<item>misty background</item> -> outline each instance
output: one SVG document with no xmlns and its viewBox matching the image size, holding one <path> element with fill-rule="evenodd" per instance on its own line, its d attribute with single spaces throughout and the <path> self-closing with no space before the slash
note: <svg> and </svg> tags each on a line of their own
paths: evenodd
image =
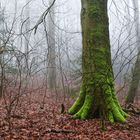
<svg viewBox="0 0 140 140">
<path fill-rule="evenodd" d="M 1 10 L 3 13 L 4 21 L 0 24 L 1 28 L 4 26 L 6 33 L 2 32 L 1 35 L 5 41 L 8 37 L 10 31 L 10 36 L 8 40 L 9 45 L 5 46 L 16 51 L 25 54 L 25 59 L 20 58 L 22 67 L 21 69 L 25 72 L 26 68 L 31 70 L 24 78 L 27 80 L 28 75 L 37 77 L 46 80 L 49 71 L 48 65 L 49 61 L 47 57 L 48 55 L 48 50 L 49 46 L 46 39 L 46 30 L 49 37 L 49 28 L 48 24 L 49 20 L 49 14 L 45 19 L 46 27 L 45 29 L 42 23 L 38 28 L 35 35 L 33 28 L 38 22 L 42 14 L 49 6 L 49 1 L 45 0 L 1 0 Z M 57 82 L 57 86 L 61 85 L 64 89 L 65 86 L 70 86 L 75 79 L 81 77 L 81 64 L 82 44 L 80 20 L 80 15 L 81 7 L 80 0 L 57 0 L 53 7 L 54 11 L 50 11 L 50 15 L 53 28 L 55 28 L 54 36 L 55 44 L 55 56 L 57 73 L 56 76 Z M 115 79 L 118 84 L 122 85 L 125 81 L 129 81 L 131 76 L 131 69 L 135 62 L 137 54 L 136 37 L 135 25 L 134 12 L 135 10 L 132 5 L 131 1 L 125 0 L 109 0 L 108 3 L 109 25 L 110 31 L 110 39 L 112 54 L 112 61 L 115 75 Z M 14 55 L 10 51 L 9 54 L 5 54 L 4 58 L 5 57 L 11 68 L 16 69 L 17 65 L 16 59 Z M 63 85 L 65 80 L 68 85 Z M 28 63 L 25 67 L 24 64 L 25 61 Z M 5 42 L 1 41 L 1 45 Z M 28 46 L 28 52 L 26 51 Z"/>
</svg>

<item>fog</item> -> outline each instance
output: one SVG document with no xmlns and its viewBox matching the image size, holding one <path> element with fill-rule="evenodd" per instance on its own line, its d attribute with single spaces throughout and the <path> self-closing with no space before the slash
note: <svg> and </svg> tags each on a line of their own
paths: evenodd
<svg viewBox="0 0 140 140">
<path fill-rule="evenodd" d="M 135 61 L 135 57 L 129 65 L 130 66 L 126 65 L 131 58 L 136 54 L 137 50 L 135 43 L 136 42 L 135 38 L 136 34 L 135 31 L 134 10 L 131 1 L 125 0 L 109 0 L 108 3 L 109 26 L 110 30 L 110 41 L 112 53 L 112 59 L 114 67 L 115 75 L 119 76 L 120 71 L 124 71 L 123 74 L 128 72 L 129 73 L 131 69 L 131 65 L 133 65 Z M 82 47 L 81 38 L 80 14 L 81 7 L 80 0 L 60 0 L 62 1 L 57 0 L 54 6 L 55 11 L 53 14 L 55 17 L 54 23 L 55 27 L 55 40 L 61 40 L 61 43 L 56 43 L 56 48 L 61 47 L 63 63 L 67 63 L 68 59 L 70 59 L 70 61 L 74 61 L 81 56 Z M 30 25 L 29 30 L 33 28 L 36 25 L 42 14 L 48 7 L 48 1 L 42 0 L 1 0 L 1 8 L 4 8 L 6 20 L 9 30 L 13 25 L 14 21 L 14 31 L 15 33 L 14 38 L 15 42 L 14 43 L 17 49 L 19 49 L 24 52 L 25 50 L 23 43 L 21 43 L 21 35 L 20 37 L 22 23 L 27 19 L 26 15 L 27 5 L 29 5 L 29 17 Z M 43 25 L 40 25 L 37 30 L 37 32 L 35 35 L 32 30 L 29 44 L 29 48 L 32 52 L 30 57 L 31 59 L 35 56 L 38 57 L 36 61 L 41 62 L 46 56 L 48 48 L 46 43 L 44 30 Z M 81 68 L 76 64 L 71 64 L 72 68 L 76 67 Z M 22 33 L 26 32 L 25 31 L 25 25 L 23 25 Z M 125 59 L 129 56 L 130 59 L 128 60 Z M 65 52 L 68 48 L 69 52 Z M 67 57 L 67 53 L 69 54 L 69 58 Z M 129 13 L 127 12 L 129 8 Z M 132 42 L 129 44 L 128 42 Z M 47 16 L 46 21 L 47 23 Z"/>
</svg>

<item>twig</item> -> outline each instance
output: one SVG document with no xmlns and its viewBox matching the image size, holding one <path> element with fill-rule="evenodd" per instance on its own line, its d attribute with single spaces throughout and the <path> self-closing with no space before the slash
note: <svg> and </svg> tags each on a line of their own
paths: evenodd
<svg viewBox="0 0 140 140">
<path fill-rule="evenodd" d="M 51 129 L 46 131 L 49 133 L 75 133 L 77 131 L 72 130 L 62 129 Z"/>
<path fill-rule="evenodd" d="M 133 105 L 134 104 L 129 104 L 128 107 L 127 105 L 125 109 L 122 109 L 126 112 L 129 112 L 135 114 L 140 115 L 140 109 Z"/>
</svg>

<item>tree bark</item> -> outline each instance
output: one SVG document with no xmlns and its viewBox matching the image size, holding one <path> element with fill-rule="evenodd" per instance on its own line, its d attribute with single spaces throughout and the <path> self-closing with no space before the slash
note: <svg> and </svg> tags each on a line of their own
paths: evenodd
<svg viewBox="0 0 140 140">
<path fill-rule="evenodd" d="M 111 61 L 111 55 L 109 37 L 109 27 L 107 9 L 107 0 L 81 0 L 82 5 L 81 16 L 82 35 L 83 39 L 82 65 L 82 82 L 79 96 L 75 102 L 69 110 L 70 114 L 74 115 L 75 118 L 86 119 L 90 117 L 98 117 L 103 118 L 112 122 L 116 121 L 123 122 L 125 121 L 125 117 L 127 117 L 127 115 L 122 109 L 116 97 L 114 89 L 114 79 Z"/>
</svg>

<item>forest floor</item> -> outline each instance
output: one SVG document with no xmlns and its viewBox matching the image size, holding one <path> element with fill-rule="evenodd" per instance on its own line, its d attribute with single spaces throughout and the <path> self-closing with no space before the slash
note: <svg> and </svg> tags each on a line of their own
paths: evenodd
<svg viewBox="0 0 140 140">
<path fill-rule="evenodd" d="M 16 107 L 13 103 L 8 111 L 9 104 L 5 105 L 5 102 L 1 100 L 0 103 L 0 140 L 11 140 L 9 139 L 16 140 L 140 140 L 140 115 L 131 114 L 126 123 L 122 124 L 116 123 L 112 124 L 108 122 L 105 122 L 106 131 L 101 130 L 101 120 L 97 119 L 83 120 L 76 120 L 66 113 L 61 114 L 61 108 L 62 102 L 65 106 L 65 111 L 72 104 L 73 100 L 72 98 L 67 98 L 65 102 L 62 97 L 56 98 L 55 94 L 47 94 L 43 105 L 43 101 L 44 95 L 35 95 L 31 97 L 27 96 L 22 97 Z M 10 114 L 10 109 L 12 110 Z M 13 115 L 13 111 L 15 111 L 14 113 Z"/>
</svg>

